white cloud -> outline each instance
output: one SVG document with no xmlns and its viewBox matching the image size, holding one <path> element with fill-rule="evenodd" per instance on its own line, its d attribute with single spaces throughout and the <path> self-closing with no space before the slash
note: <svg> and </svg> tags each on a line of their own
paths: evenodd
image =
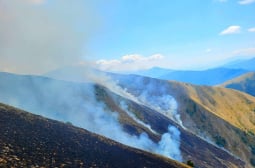
<svg viewBox="0 0 255 168">
<path fill-rule="evenodd" d="M 238 3 L 242 5 L 247 5 L 255 2 L 255 0 L 240 0 Z"/>
<path fill-rule="evenodd" d="M 234 26 L 230 26 L 222 31 L 220 34 L 220 35 L 235 34 L 242 32 L 241 31 L 241 27 L 237 25 L 232 25 Z"/>
<path fill-rule="evenodd" d="M 251 27 L 253 28 L 249 28 L 248 31 L 251 32 L 255 32 L 255 27 Z"/>
<path fill-rule="evenodd" d="M 112 71 L 130 71 L 146 69 L 156 66 L 158 66 L 162 63 L 162 59 L 164 59 L 164 56 L 160 54 L 156 54 L 146 57 L 143 56 L 138 54 L 133 54 L 129 55 L 122 56 L 121 59 L 103 60 L 98 60 L 96 63 L 98 68 L 103 70 Z"/>
<path fill-rule="evenodd" d="M 244 49 L 240 49 L 233 52 L 234 55 L 238 55 L 241 56 L 239 55 L 244 56 L 251 56 L 255 55 L 255 48 L 246 48 Z"/>
</svg>

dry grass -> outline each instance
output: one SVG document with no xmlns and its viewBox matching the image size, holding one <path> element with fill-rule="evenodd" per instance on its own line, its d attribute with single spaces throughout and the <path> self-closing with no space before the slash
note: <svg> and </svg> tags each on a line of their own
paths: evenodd
<svg viewBox="0 0 255 168">
<path fill-rule="evenodd" d="M 218 87 L 199 86 L 171 81 L 169 84 L 169 91 L 177 100 L 179 104 L 179 112 L 181 113 L 184 124 L 192 131 L 197 134 L 208 137 L 217 144 L 225 148 L 246 161 L 247 165 L 251 167 L 250 162 L 255 156 L 251 151 L 251 147 L 255 144 L 255 97 L 249 95 L 235 90 Z"/>
</svg>

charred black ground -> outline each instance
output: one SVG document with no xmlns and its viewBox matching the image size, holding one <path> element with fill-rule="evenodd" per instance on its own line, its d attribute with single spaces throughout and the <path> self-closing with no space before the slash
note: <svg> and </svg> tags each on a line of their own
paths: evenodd
<svg viewBox="0 0 255 168">
<path fill-rule="evenodd" d="M 146 152 L 125 146 L 113 141 L 68 124 L 48 119 L 22 111 L 0 103 L 0 167 L 6 168 L 9 167 L 29 167 L 33 166 L 46 167 L 163 167 L 181 168 L 186 166 L 169 159 L 168 159 Z"/>
</svg>

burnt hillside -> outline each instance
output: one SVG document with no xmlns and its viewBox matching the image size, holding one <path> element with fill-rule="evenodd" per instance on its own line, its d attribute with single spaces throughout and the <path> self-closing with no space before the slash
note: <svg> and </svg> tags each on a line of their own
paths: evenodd
<svg viewBox="0 0 255 168">
<path fill-rule="evenodd" d="M 19 110 L 0 103 L 0 167 L 49 167 L 163 167 L 181 168 L 186 166 L 166 158 L 122 145 L 116 142 L 89 132 L 83 129 L 78 128 L 71 125 L 48 119 Z"/>
</svg>

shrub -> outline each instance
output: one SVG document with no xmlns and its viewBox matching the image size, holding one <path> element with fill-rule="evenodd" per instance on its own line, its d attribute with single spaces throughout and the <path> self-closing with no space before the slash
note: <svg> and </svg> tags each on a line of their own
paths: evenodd
<svg viewBox="0 0 255 168">
<path fill-rule="evenodd" d="M 255 154 L 255 146 L 251 146 L 251 152 L 254 156 Z"/>
<path fill-rule="evenodd" d="M 254 166 L 255 166 L 255 158 L 251 158 L 250 161 L 251 165 Z"/>
<path fill-rule="evenodd" d="M 225 147 L 226 145 L 226 140 L 222 137 L 218 135 L 219 136 L 215 136 L 214 138 L 216 143 L 219 147 Z"/>
<path fill-rule="evenodd" d="M 73 125 L 71 122 L 67 121 L 66 124 L 69 125 Z"/>
<path fill-rule="evenodd" d="M 188 166 L 193 167 L 194 167 L 194 163 L 190 160 L 188 160 L 187 163 Z"/>
</svg>

